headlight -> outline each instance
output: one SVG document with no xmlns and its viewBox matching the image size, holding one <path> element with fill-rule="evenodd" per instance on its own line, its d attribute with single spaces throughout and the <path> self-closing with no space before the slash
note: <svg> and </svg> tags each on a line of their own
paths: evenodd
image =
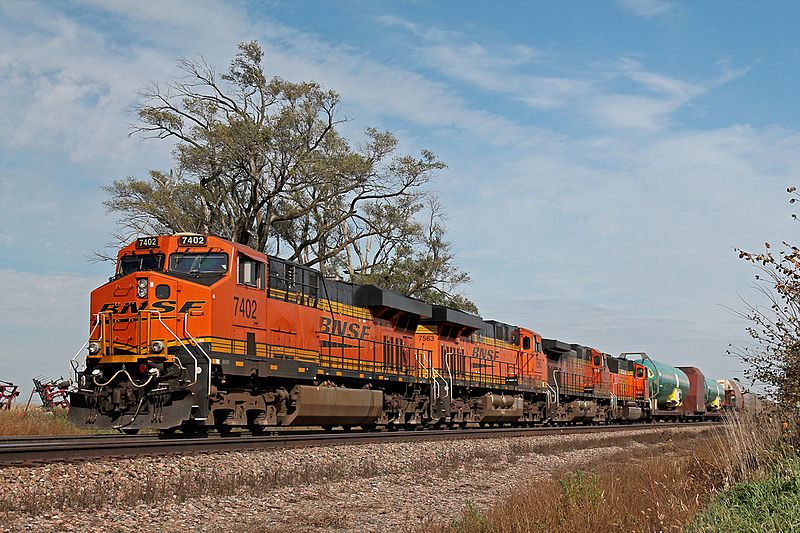
<svg viewBox="0 0 800 533">
<path fill-rule="evenodd" d="M 148 290 L 148 279 L 138 279 L 137 284 L 137 297 L 141 299 L 147 298 Z"/>
<path fill-rule="evenodd" d="M 94 354 L 100 353 L 99 352 L 101 348 L 100 344 L 96 342 L 90 342 L 88 345 L 88 350 L 91 355 L 96 355 Z"/>
<path fill-rule="evenodd" d="M 156 341 L 152 342 L 151 347 L 151 351 L 154 353 L 160 353 L 164 348 L 164 343 L 161 341 Z"/>
</svg>

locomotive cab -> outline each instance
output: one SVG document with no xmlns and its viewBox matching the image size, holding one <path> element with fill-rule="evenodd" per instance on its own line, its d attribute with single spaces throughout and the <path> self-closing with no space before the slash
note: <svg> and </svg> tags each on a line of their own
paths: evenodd
<svg viewBox="0 0 800 533">
<path fill-rule="evenodd" d="M 178 235 L 167 237 L 142 237 L 119 251 L 114 277 L 93 291 L 91 297 L 91 325 L 85 369 L 77 373 L 78 391 L 72 395 L 70 418 L 78 425 L 100 428 L 116 428 L 131 432 L 143 427 L 167 429 L 179 425 L 182 420 L 205 420 L 211 385 L 212 361 L 208 354 L 210 348 L 204 338 L 209 328 L 214 287 L 230 276 L 230 259 L 232 251 L 223 241 L 200 235 Z"/>
</svg>

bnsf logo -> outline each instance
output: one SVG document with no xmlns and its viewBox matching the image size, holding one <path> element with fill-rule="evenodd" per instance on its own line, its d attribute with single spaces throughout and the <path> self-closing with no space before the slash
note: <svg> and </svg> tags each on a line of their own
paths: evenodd
<svg viewBox="0 0 800 533">
<path fill-rule="evenodd" d="M 473 356 L 481 359 L 490 360 L 494 360 L 498 359 L 499 354 L 498 350 L 494 350 L 482 347 L 476 346 L 473 351 Z"/>
<path fill-rule="evenodd" d="M 320 330 L 321 333 L 357 339 L 364 339 L 368 334 L 370 327 L 362 324 L 335 319 L 328 317 L 321 317 Z"/>
<path fill-rule="evenodd" d="M 147 300 L 139 304 L 135 301 L 123 302 L 125 303 L 114 302 L 106 303 L 101 307 L 100 312 L 105 312 L 113 314 L 133 314 L 147 310 L 156 311 L 164 313 L 172 312 L 176 310 L 177 304 L 175 300 L 162 300 L 153 302 L 149 308 Z M 177 312 L 180 314 L 186 313 L 194 309 L 201 309 L 207 301 L 202 300 L 200 301 L 186 301 Z"/>
</svg>

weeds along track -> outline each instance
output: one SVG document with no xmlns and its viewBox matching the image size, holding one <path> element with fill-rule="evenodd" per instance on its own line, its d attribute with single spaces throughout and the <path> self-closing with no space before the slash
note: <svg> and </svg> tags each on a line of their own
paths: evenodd
<svg viewBox="0 0 800 533">
<path fill-rule="evenodd" d="M 387 432 L 358 432 L 284 431 L 266 435 L 253 435 L 246 433 L 236 433 L 227 435 L 211 434 L 202 436 L 108 435 L 0 438 L 0 465 L 65 461 L 78 461 L 106 457 L 126 457 L 156 455 L 285 448 L 390 442 L 421 442 L 437 440 L 476 439 L 487 439 L 503 437 L 605 433 L 632 430 L 644 433 L 678 427 L 721 427 L 719 422 L 698 423 L 659 423 L 644 425 L 577 426 L 559 427 L 509 428 L 485 429 L 481 428 Z"/>
</svg>

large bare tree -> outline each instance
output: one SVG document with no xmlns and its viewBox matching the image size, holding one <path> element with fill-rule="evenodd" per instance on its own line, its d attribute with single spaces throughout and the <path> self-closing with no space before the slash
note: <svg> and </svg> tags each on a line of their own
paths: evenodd
<svg viewBox="0 0 800 533">
<path fill-rule="evenodd" d="M 126 241 L 136 234 L 188 231 L 214 234 L 318 268 L 326 275 L 380 281 L 403 293 L 476 310 L 458 291 L 470 278 L 455 265 L 436 198 L 426 187 L 436 172 L 446 167 L 432 152 L 423 149 L 418 156 L 397 154 L 397 140 L 392 133 L 371 128 L 365 129 L 365 142 L 355 148 L 338 131 L 339 94 L 312 82 L 294 83 L 264 74 L 262 49 L 257 42 L 242 43 L 227 71 L 220 76 L 205 59 L 179 60 L 180 76 L 166 86 L 151 84 L 143 92 L 132 134 L 175 142 L 175 171 L 151 171 L 147 179 L 129 178 L 112 182 L 106 206 L 120 216 L 119 240 Z M 434 258 L 415 272 L 428 278 L 398 283 L 390 273 L 403 271 L 402 264 Z"/>
</svg>

